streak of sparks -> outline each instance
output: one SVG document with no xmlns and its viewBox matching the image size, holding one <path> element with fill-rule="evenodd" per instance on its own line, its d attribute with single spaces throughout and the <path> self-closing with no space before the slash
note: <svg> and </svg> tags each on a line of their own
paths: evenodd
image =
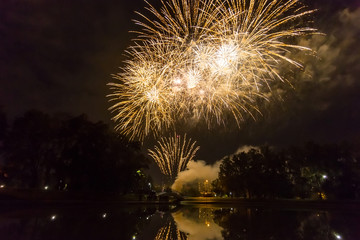
<svg viewBox="0 0 360 240">
<path fill-rule="evenodd" d="M 148 17 L 139 13 L 144 21 L 134 21 L 142 27 L 135 45 L 128 50 L 129 59 L 121 73 L 114 75 L 118 82 L 109 84 L 113 92 L 109 96 L 114 103 L 110 110 L 116 115 L 112 118 L 117 124 L 115 129 L 133 139 L 142 140 L 151 133 L 158 134 L 161 130 L 173 127 L 177 121 L 191 119 L 204 119 L 209 128 L 214 124 L 223 124 L 229 112 L 239 125 L 245 115 L 260 111 L 256 103 L 257 99 L 267 99 L 265 92 L 270 89 L 271 82 L 278 80 L 283 82 L 287 81 L 280 73 L 280 66 L 287 63 L 298 68 L 303 66 L 290 54 L 296 51 L 305 51 L 312 52 L 309 48 L 295 44 L 293 40 L 300 36 L 317 33 L 316 29 L 304 26 L 302 19 L 313 12 L 305 10 L 298 0 L 275 1 L 271 0 L 163 0 L 160 11 L 148 3 L 147 9 L 153 17 Z"/>
<path fill-rule="evenodd" d="M 173 221 L 169 221 L 166 225 L 159 229 L 159 230 L 155 238 L 155 240 L 187 240 L 188 238 L 186 234 L 178 229 L 176 225 Z"/>
<path fill-rule="evenodd" d="M 196 141 L 192 142 L 191 138 L 187 140 L 186 133 L 183 138 L 175 133 L 173 137 L 164 137 L 159 140 L 153 150 L 148 150 L 149 154 L 154 160 L 159 167 L 162 173 L 170 178 L 170 181 L 173 182 L 177 176 L 179 172 L 186 170 L 188 162 L 194 159 L 196 153 L 200 147 L 196 145 Z"/>
</svg>

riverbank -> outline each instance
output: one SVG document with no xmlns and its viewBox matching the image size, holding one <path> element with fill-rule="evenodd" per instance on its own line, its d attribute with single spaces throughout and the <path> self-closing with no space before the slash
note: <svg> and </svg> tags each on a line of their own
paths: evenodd
<svg viewBox="0 0 360 240">
<path fill-rule="evenodd" d="M 133 194 L 121 195 L 113 193 L 101 193 L 54 191 L 13 190 L 8 190 L 2 189 L 0 192 L 0 202 L 2 206 L 6 206 L 13 205 L 14 207 L 22 205 L 23 206 L 62 205 L 90 205 L 94 204 L 127 205 L 135 205 L 140 204 L 144 205 L 163 204 L 172 204 L 188 206 L 189 205 L 206 205 L 214 207 L 246 207 L 269 208 L 298 209 L 345 210 L 349 210 L 360 211 L 360 201 L 350 200 L 310 200 L 288 199 L 255 199 L 233 198 L 207 197 L 184 197 L 184 199 L 176 202 L 170 201 L 147 200 L 145 195 Z"/>
<path fill-rule="evenodd" d="M 360 201 L 356 200 L 314 200 L 284 199 L 254 199 L 232 198 L 203 197 L 186 197 L 185 200 L 181 201 L 181 205 L 207 205 L 223 207 L 233 206 L 237 207 L 241 206 L 246 207 L 271 208 L 298 209 L 316 209 L 331 210 L 329 209 L 338 210 L 353 210 L 360 211 Z"/>
</svg>

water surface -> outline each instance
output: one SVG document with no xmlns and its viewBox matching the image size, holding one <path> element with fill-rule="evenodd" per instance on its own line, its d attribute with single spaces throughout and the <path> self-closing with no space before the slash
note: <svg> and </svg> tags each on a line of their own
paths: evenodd
<svg viewBox="0 0 360 240">
<path fill-rule="evenodd" d="M 0 214 L 0 239 L 11 240 L 64 239 L 68 240 L 77 239 L 127 239 L 131 240 L 140 239 L 190 239 L 199 240 L 242 239 L 246 240 L 273 239 L 285 240 L 308 239 L 322 240 L 327 239 L 336 239 L 355 240 L 360 239 L 360 212 L 352 211 L 289 209 L 231 206 L 232 205 L 221 206 L 206 204 L 179 206 L 157 205 L 146 205 L 88 204 L 86 205 L 54 205 L 45 207 L 33 206 L 22 206 L 2 207 Z"/>
</svg>

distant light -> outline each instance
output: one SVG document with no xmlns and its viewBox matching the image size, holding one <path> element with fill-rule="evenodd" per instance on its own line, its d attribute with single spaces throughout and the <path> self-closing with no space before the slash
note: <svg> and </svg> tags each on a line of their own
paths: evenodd
<svg viewBox="0 0 360 240">
<path fill-rule="evenodd" d="M 206 183 L 208 183 L 208 180 L 206 180 Z"/>
<path fill-rule="evenodd" d="M 324 179 L 327 179 L 327 175 L 322 175 L 323 180 Z"/>
<path fill-rule="evenodd" d="M 48 190 L 49 187 L 48 186 L 44 186 L 44 190 Z"/>
<path fill-rule="evenodd" d="M 51 218 L 52 222 L 53 221 L 56 219 L 56 215 L 52 215 Z"/>
<path fill-rule="evenodd" d="M 337 239 L 342 239 L 342 237 L 338 234 L 334 234 Z"/>
<path fill-rule="evenodd" d="M 107 217 L 107 213 L 105 213 L 101 215 L 103 216 L 101 217 L 106 218 Z"/>
<path fill-rule="evenodd" d="M 137 239 L 136 238 L 135 234 L 132 238 L 133 240 Z"/>
<path fill-rule="evenodd" d="M 0 188 L 5 188 L 5 185 L 3 183 L 1 186 L 0 184 Z"/>
</svg>

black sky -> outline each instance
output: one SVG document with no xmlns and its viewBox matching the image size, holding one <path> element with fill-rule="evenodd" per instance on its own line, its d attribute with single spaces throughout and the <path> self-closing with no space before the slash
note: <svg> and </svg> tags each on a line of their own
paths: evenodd
<svg viewBox="0 0 360 240">
<path fill-rule="evenodd" d="M 143 12 L 144 2 L 140 0 L 75 0 L 71 1 L 59 0 L 1 0 L 0 6 L 0 104 L 10 119 L 30 109 L 37 109 L 50 113 L 66 112 L 75 115 L 85 113 L 94 121 L 100 120 L 110 123 L 111 114 L 107 110 L 109 105 L 105 96 L 109 93 L 106 83 L 112 81 L 110 74 L 118 72 L 124 58 L 123 53 L 134 36 L 127 32 L 135 28 L 131 20 L 137 17 L 134 11 L 138 10 Z M 235 151 L 241 145 L 257 145 L 262 144 L 279 145 L 300 144 L 310 140 L 322 143 L 346 140 L 360 142 L 360 48 L 358 43 L 360 39 L 360 5 L 358 0 L 308 0 L 307 4 L 319 10 L 314 16 L 314 25 L 327 36 L 318 36 L 308 39 L 306 43 L 318 51 L 319 59 L 309 57 L 302 59 L 306 65 L 305 71 L 293 74 L 295 90 L 288 87 L 281 87 L 284 91 L 271 102 L 262 106 L 263 116 L 257 117 L 256 121 L 249 119 L 243 123 L 240 130 L 231 124 L 209 130 L 204 127 L 199 126 L 189 131 L 192 138 L 197 140 L 201 148 L 198 157 L 211 162 Z"/>
</svg>

